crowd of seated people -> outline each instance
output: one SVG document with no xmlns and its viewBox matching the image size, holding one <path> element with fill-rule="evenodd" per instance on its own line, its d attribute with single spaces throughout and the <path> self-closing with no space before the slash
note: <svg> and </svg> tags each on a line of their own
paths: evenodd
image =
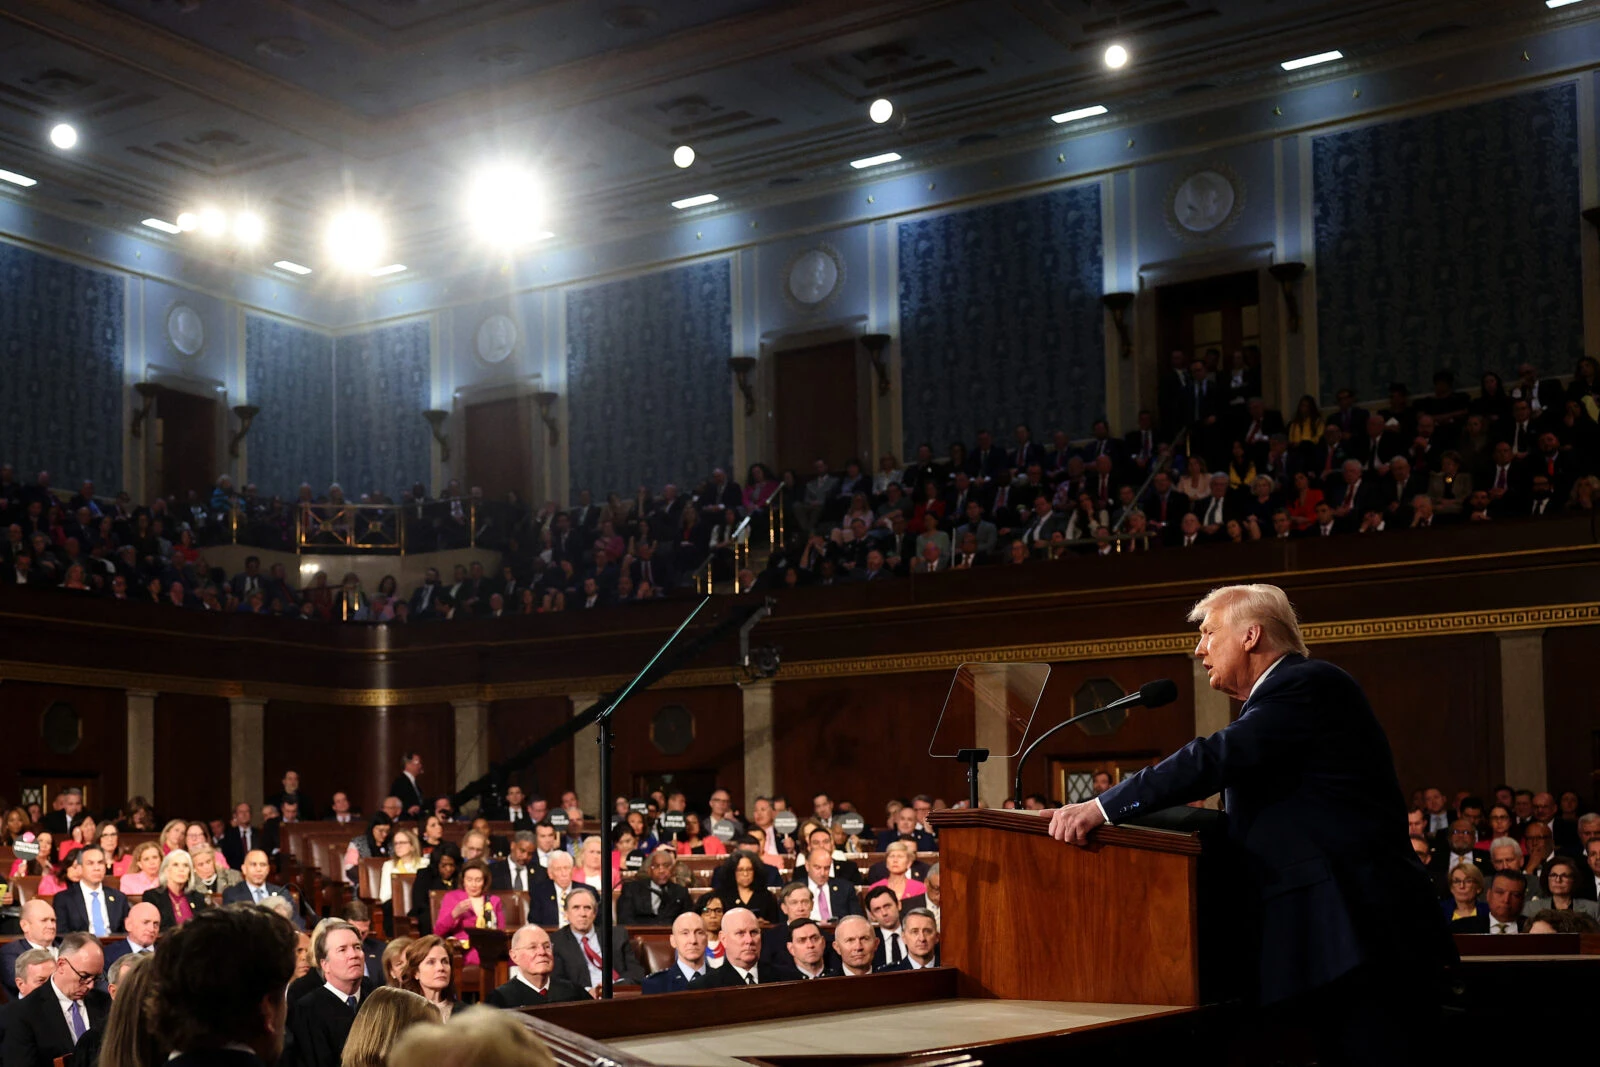
<svg viewBox="0 0 1600 1067">
<path fill-rule="evenodd" d="M 718 787 L 696 811 L 679 790 L 615 798 L 608 843 L 592 830 L 598 822 L 570 790 L 555 805 L 514 785 L 469 819 L 421 789 L 422 757 L 412 753 L 388 795 L 365 817 L 344 790 L 317 805 L 291 770 L 258 810 L 242 801 L 229 813 L 186 813 L 145 834 L 158 821 L 140 797 L 96 820 L 75 788 L 56 794 L 48 811 L 9 809 L 0 828 L 0 845 L 14 856 L 2 905 L 14 906 L 17 881 L 37 878 L 25 904 L 3 920 L 0 974 L 10 1004 L 0 1008 L 6 1064 L 43 1064 L 85 1042 L 128 1041 L 112 1014 L 128 957 L 157 966 L 195 931 L 226 925 L 218 914 L 264 909 L 284 924 L 274 936 L 288 948 L 288 1063 L 334 1067 L 350 1042 L 374 1040 L 361 1023 L 380 990 L 406 990 L 412 1021 L 465 1018 L 474 994 L 457 986 L 464 968 L 479 963 L 467 936 L 475 928 L 505 928 L 507 893 L 525 894 L 526 924 L 510 929 L 510 980 L 483 999 L 489 1006 L 511 1008 L 595 997 L 601 984 L 597 887 L 609 858 L 613 873 L 614 959 L 617 988 L 646 994 L 869 974 L 937 966 L 943 897 L 932 813 L 946 804 L 926 795 L 888 803 L 880 831 L 849 803 L 819 792 L 798 812 L 781 796 L 755 798 L 746 814 Z M 1438 893 L 1441 921 L 1458 933 L 1600 933 L 1600 814 L 1585 813 L 1578 793 L 1535 793 L 1501 784 L 1482 795 L 1416 791 L 1407 817 L 1414 851 Z M 350 841 L 341 871 L 322 871 L 322 878 L 359 880 L 356 865 L 382 857 L 384 875 L 414 874 L 413 910 L 397 916 L 396 897 L 334 904 L 331 914 L 312 914 L 285 842 L 284 826 L 307 821 Z M 36 990 L 53 980 L 62 996 L 82 1002 L 83 1028 L 65 1048 L 32 1017 Z M 648 973 L 627 928 L 660 930 L 672 950 L 665 968 Z M 1054 802 L 1031 794 L 1022 806 L 1041 810 Z M 1109 773 L 1091 778 L 1095 794 L 1110 787 Z M 327 989 L 351 1008 L 337 1015 Z M 146 838 L 130 850 L 117 835 Z M 435 914 L 430 889 L 443 893 Z"/>
<path fill-rule="evenodd" d="M 27 584 L 196 609 L 358 622 L 405 622 L 536 614 L 648 602 L 692 584 L 708 565 L 731 577 L 731 540 L 740 521 L 781 510 L 783 535 L 760 574 L 741 572 L 740 589 L 866 581 L 990 565 L 1272 539 L 1376 534 L 1391 530 L 1595 512 L 1600 493 L 1600 379 L 1594 359 L 1580 359 L 1570 380 L 1542 377 L 1527 363 L 1508 387 L 1495 372 L 1483 373 L 1475 396 L 1459 390 L 1451 372 L 1438 372 L 1428 395 L 1413 399 L 1403 383 L 1392 384 L 1387 405 L 1368 412 L 1343 388 L 1330 412 L 1303 396 L 1290 419 L 1264 406 L 1253 349 L 1236 352 L 1225 369 L 1215 349 L 1196 359 L 1176 351 L 1159 387 L 1159 412 L 1140 412 L 1138 426 L 1118 438 L 1102 418 L 1081 441 L 1055 430 L 1047 447 L 1019 424 L 1004 445 L 982 430 L 971 447 L 955 441 L 941 457 L 925 443 L 907 465 L 885 455 L 871 474 L 853 459 L 838 470 L 819 457 L 808 477 L 752 463 L 743 486 L 719 468 L 687 494 L 672 485 L 597 504 L 587 489 L 571 509 L 548 502 L 532 514 L 513 497 L 496 503 L 452 480 L 436 499 L 417 483 L 395 503 L 380 491 L 362 496 L 370 511 L 353 510 L 337 484 L 318 496 L 305 484 L 288 507 L 221 477 L 211 493 L 135 506 L 125 492 L 107 501 L 86 481 L 70 499 L 52 489 L 47 471 L 22 486 L 9 466 L 0 466 L 0 584 Z M 354 549 L 403 538 L 412 551 L 481 546 L 502 553 L 498 574 L 474 564 L 455 567 L 448 581 L 436 571 L 407 596 L 390 577 L 368 591 L 353 572 L 336 582 L 320 571 L 296 589 L 279 566 L 230 576 L 206 564 L 204 549 L 222 540 L 286 548 L 297 512 Z"/>
</svg>

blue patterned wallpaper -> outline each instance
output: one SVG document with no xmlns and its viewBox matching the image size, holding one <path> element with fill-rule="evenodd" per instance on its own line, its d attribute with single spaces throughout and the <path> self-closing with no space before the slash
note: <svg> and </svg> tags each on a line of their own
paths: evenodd
<svg viewBox="0 0 1600 1067">
<path fill-rule="evenodd" d="M 333 396 L 333 339 L 326 334 L 270 318 L 246 316 L 246 359 L 249 402 L 261 408 L 247 439 L 249 478 L 265 496 L 279 495 L 292 500 L 301 481 L 309 483 L 321 494 L 334 477 Z"/>
<path fill-rule="evenodd" d="M 431 485 L 431 430 L 420 413 L 430 407 L 431 331 L 428 321 L 416 321 L 338 337 L 334 345 L 334 369 L 337 388 L 337 477 L 350 500 L 378 488 L 395 500 L 417 480 Z"/>
<path fill-rule="evenodd" d="M 926 440 L 940 456 L 951 441 L 972 442 L 978 429 L 988 427 L 1000 443 L 1011 440 L 1011 426 L 1026 421 L 1038 442 L 1057 429 L 1084 436 L 1105 408 L 1105 373 L 1101 198 L 1099 184 L 1087 184 L 1005 203 L 903 223 L 898 228 L 900 346 L 904 396 L 905 456 Z"/>
<path fill-rule="evenodd" d="M 1312 143 L 1321 399 L 1329 404 L 1338 388 L 1349 385 L 1363 398 L 1385 397 L 1388 381 L 1405 381 L 1414 393 L 1430 390 L 1432 372 L 1443 366 L 1457 371 L 1458 385 L 1473 385 L 1484 368 L 1512 377 L 1520 359 L 1533 359 L 1546 374 L 1567 373 L 1582 350 L 1580 175 L 1576 88 L 1568 84 L 1441 112 L 1319 137 Z"/>
<path fill-rule="evenodd" d="M 55 486 L 75 488 L 81 478 L 93 478 L 99 491 L 114 494 L 122 487 L 123 368 L 125 329 L 124 279 L 43 255 L 14 245 L 0 243 L 0 461 L 15 464 L 18 478 L 29 485 L 38 469 L 50 470 Z"/>
<path fill-rule="evenodd" d="M 569 292 L 567 299 L 567 378 L 572 493 L 588 487 L 597 501 L 613 490 L 627 498 L 640 483 L 658 489 L 669 481 L 689 489 L 717 466 L 728 466 L 732 452 L 731 377 L 726 363 L 732 354 L 732 298 L 729 260 L 717 260 Z"/>
</svg>

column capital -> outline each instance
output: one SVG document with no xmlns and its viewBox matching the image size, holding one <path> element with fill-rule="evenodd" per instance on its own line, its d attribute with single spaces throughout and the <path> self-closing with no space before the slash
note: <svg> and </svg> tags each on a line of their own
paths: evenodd
<svg viewBox="0 0 1600 1067">
<path fill-rule="evenodd" d="M 153 700 L 160 696 L 160 691 L 149 689 L 130 689 L 125 690 L 127 698 L 131 700 Z"/>
<path fill-rule="evenodd" d="M 451 706 L 458 711 L 471 711 L 487 709 L 491 702 L 476 698 L 464 698 L 450 701 Z"/>
</svg>

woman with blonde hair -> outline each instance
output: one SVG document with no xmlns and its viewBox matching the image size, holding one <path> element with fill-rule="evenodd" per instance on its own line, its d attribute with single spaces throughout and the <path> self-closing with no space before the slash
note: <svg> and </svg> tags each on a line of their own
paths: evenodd
<svg viewBox="0 0 1600 1067">
<path fill-rule="evenodd" d="M 183 848 L 168 852 L 162 861 L 156 879 L 157 885 L 143 894 L 144 902 L 153 904 L 159 914 L 161 931 L 185 924 L 207 906 L 204 896 L 197 888 L 192 857 Z"/>
<path fill-rule="evenodd" d="M 386 985 L 398 988 L 402 987 L 404 978 L 405 952 L 414 939 L 409 936 L 401 936 L 392 939 L 388 942 L 381 956 L 381 969 Z"/>
<path fill-rule="evenodd" d="M 441 1025 L 439 1014 L 422 996 L 407 990 L 385 986 L 376 989 L 363 1000 L 347 1037 L 341 1056 L 340 1067 L 385 1067 L 392 1047 L 403 1032 L 417 1024 Z"/>
<path fill-rule="evenodd" d="M 418 938 L 406 947 L 401 988 L 420 995 L 436 1008 L 441 1019 L 448 1020 L 460 1002 L 454 983 L 453 962 L 449 945 L 445 938 L 434 935 L 426 935 Z"/>
<path fill-rule="evenodd" d="M 206 894 L 220 894 L 232 886 L 240 884 L 243 880 L 239 872 L 219 866 L 223 859 L 210 844 L 202 843 L 190 852 L 192 862 L 194 866 L 195 880 L 200 891 Z"/>
<path fill-rule="evenodd" d="M 411 830 L 396 830 L 390 844 L 390 857 L 384 861 L 379 878 L 379 900 L 381 904 L 389 904 L 392 899 L 392 876 L 396 874 L 415 874 L 426 861 L 422 854 L 421 845 L 415 832 Z"/>
<path fill-rule="evenodd" d="M 120 878 L 119 889 L 125 894 L 131 896 L 144 894 L 155 888 L 162 859 L 161 849 L 156 842 L 146 841 L 133 848 L 131 855 L 131 865 L 127 872 Z"/>
<path fill-rule="evenodd" d="M 397 1043 L 388 1061 L 389 1067 L 555 1067 L 555 1061 L 542 1040 L 513 1013 L 484 1006 L 475 1006 L 463 1011 L 443 1028 L 415 1027 L 407 1031 Z"/>
<path fill-rule="evenodd" d="M 172 819 L 164 825 L 158 837 L 162 855 L 164 856 L 175 850 L 185 850 L 188 823 L 181 819 Z"/>
<path fill-rule="evenodd" d="M 888 886 L 895 894 L 897 899 L 903 901 L 909 897 L 926 894 L 924 883 L 912 877 L 909 872 L 915 858 L 915 848 L 910 842 L 896 840 L 886 846 L 885 863 L 888 873 L 885 878 L 874 883 L 868 887 Z"/>
</svg>

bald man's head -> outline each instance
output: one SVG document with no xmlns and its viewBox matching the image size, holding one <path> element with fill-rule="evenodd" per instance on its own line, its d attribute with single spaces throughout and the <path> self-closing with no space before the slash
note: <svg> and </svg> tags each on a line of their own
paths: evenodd
<svg viewBox="0 0 1600 1067">
<path fill-rule="evenodd" d="M 708 935 L 703 918 L 698 913 L 688 912 L 677 917 L 672 924 L 670 942 L 680 960 L 697 970 L 702 966 L 708 942 Z"/>
<path fill-rule="evenodd" d="M 25 937 L 33 944 L 47 947 L 53 945 L 56 937 L 56 919 L 54 909 L 50 902 L 36 898 L 28 901 L 23 907 L 20 918 L 20 926 Z"/>
<path fill-rule="evenodd" d="M 125 928 L 129 942 L 142 947 L 148 947 L 153 945 L 160 930 L 160 913 L 152 903 L 141 902 L 130 909 L 125 920 Z"/>
<path fill-rule="evenodd" d="M 720 933 L 720 944 L 725 950 L 727 960 L 743 970 L 750 970 L 759 959 L 761 947 L 761 933 L 758 919 L 748 908 L 736 907 L 727 910 L 723 918 Z"/>
<path fill-rule="evenodd" d="M 529 924 L 519 928 L 513 937 L 509 955 L 513 963 L 526 978 L 541 984 L 552 971 L 554 962 L 553 947 L 549 934 L 540 926 Z"/>
<path fill-rule="evenodd" d="M 862 916 L 850 915 L 839 920 L 834 933 L 834 946 L 843 963 L 856 972 L 871 971 L 872 960 L 877 948 L 877 935 L 870 922 Z"/>
</svg>

